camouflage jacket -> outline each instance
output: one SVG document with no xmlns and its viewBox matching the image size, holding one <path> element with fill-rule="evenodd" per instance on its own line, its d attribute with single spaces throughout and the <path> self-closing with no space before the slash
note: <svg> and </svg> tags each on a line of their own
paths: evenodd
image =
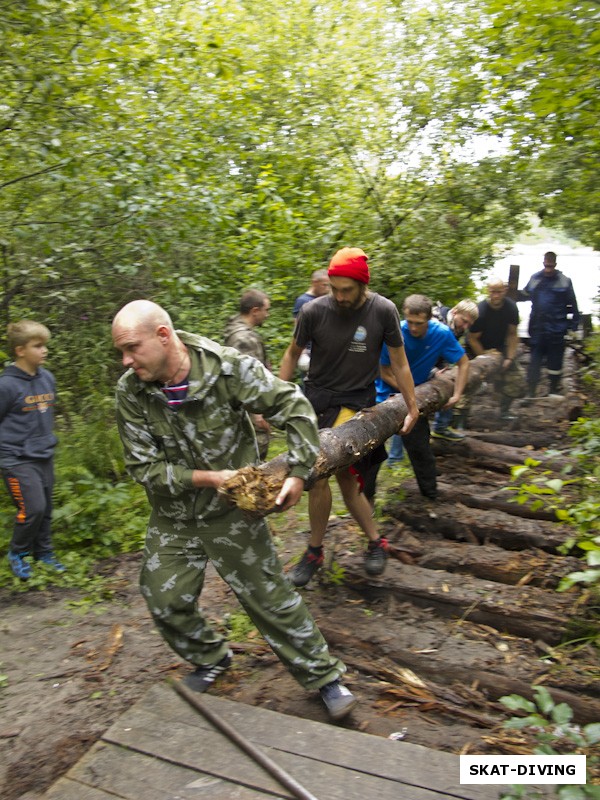
<svg viewBox="0 0 600 800">
<path fill-rule="evenodd" d="M 131 369 L 120 378 L 116 390 L 116 411 L 118 428 L 124 446 L 126 467 L 130 475 L 145 488 L 149 501 L 156 512 L 175 520 L 205 519 L 225 513 L 230 507 L 214 489 L 192 487 L 193 470 L 237 469 L 258 461 L 255 436 L 248 412 L 262 414 L 273 426 L 287 430 L 289 474 L 306 479 L 319 451 L 319 440 L 314 411 L 298 387 L 277 378 L 256 360 L 201 336 L 178 331 L 181 340 L 187 345 L 191 360 L 188 396 L 176 410 L 170 409 L 158 383 L 143 383 Z"/>
<path fill-rule="evenodd" d="M 257 358 L 263 365 L 270 369 L 270 364 L 267 355 L 266 349 L 262 339 L 258 332 L 244 321 L 240 315 L 236 315 L 229 319 L 225 328 L 224 335 L 224 345 L 235 348 L 240 352 Z"/>
</svg>

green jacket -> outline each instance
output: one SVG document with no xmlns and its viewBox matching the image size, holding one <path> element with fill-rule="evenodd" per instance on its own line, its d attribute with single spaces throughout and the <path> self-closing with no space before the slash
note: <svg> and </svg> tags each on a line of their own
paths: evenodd
<svg viewBox="0 0 600 800">
<path fill-rule="evenodd" d="M 159 385 L 142 381 L 129 369 L 119 380 L 116 390 L 116 411 L 118 428 L 124 446 L 126 468 L 135 481 L 143 485 L 153 508 L 160 514 L 173 519 L 205 519 L 225 513 L 231 506 L 213 489 L 192 487 L 193 469 L 207 470 L 236 469 L 258 461 L 255 436 L 248 412 L 261 414 L 274 426 L 286 430 L 289 454 L 290 475 L 306 479 L 319 451 L 319 440 L 314 411 L 298 387 L 275 377 L 257 360 L 198 335 L 178 331 L 179 338 L 187 345 L 191 360 L 188 397 L 175 411 L 169 407 Z"/>
<path fill-rule="evenodd" d="M 225 328 L 224 335 L 224 344 L 229 347 L 233 347 L 240 352 L 257 358 L 264 366 L 271 368 L 264 343 L 259 333 L 251 326 L 246 323 L 239 314 L 229 319 Z"/>
</svg>

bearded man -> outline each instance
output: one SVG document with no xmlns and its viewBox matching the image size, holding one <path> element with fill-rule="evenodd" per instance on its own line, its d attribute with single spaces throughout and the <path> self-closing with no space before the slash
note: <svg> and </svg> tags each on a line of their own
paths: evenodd
<svg viewBox="0 0 600 800">
<path fill-rule="evenodd" d="M 279 377 L 290 381 L 304 347 L 311 342 L 311 362 L 303 388 L 317 415 L 319 428 L 329 428 L 341 425 L 362 409 L 376 404 L 375 380 L 379 373 L 379 357 L 384 343 L 388 346 L 391 368 L 408 410 L 401 432 L 408 433 L 417 421 L 419 413 L 414 392 L 414 383 L 404 350 L 399 314 L 394 303 L 380 295 L 368 290 L 370 276 L 367 256 L 361 249 L 345 247 L 338 251 L 331 260 L 328 270 L 331 289 L 330 294 L 315 299 L 303 306 L 297 320 L 293 339 L 282 360 Z M 365 556 L 365 570 L 370 576 L 384 572 L 387 556 L 387 541 L 379 535 L 370 503 L 363 494 L 355 465 L 337 472 L 335 476 L 348 510 L 368 539 L 368 547 Z M 289 575 L 295 586 L 305 586 L 323 562 L 323 542 L 332 505 L 332 495 L 327 479 L 320 479 L 309 492 L 310 539 L 307 550 Z M 381 455 L 374 453 L 374 459 L 385 460 L 385 449 L 381 446 Z"/>
</svg>

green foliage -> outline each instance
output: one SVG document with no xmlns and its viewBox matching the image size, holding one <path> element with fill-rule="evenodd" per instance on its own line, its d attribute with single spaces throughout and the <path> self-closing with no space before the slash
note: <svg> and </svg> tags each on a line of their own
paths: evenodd
<svg viewBox="0 0 600 800">
<path fill-rule="evenodd" d="M 598 458 L 600 451 L 600 422 L 595 418 L 581 418 L 571 425 L 570 434 L 578 444 L 571 454 L 577 458 L 579 468 L 575 477 L 565 477 L 571 473 L 571 467 L 564 468 L 562 478 L 557 478 L 553 472 L 539 469 L 541 462 L 528 458 L 525 463 L 511 468 L 511 476 L 516 485 L 505 488 L 514 494 L 514 501 L 520 504 L 528 503 L 533 510 L 542 509 L 554 512 L 557 520 L 574 526 L 574 538 L 561 548 L 561 552 L 571 552 L 575 548 L 581 552 L 587 568 L 569 574 L 560 580 L 557 591 L 566 591 L 579 584 L 586 587 L 595 594 L 600 594 L 600 538 L 597 534 L 600 524 L 600 462 Z M 576 497 L 564 495 L 565 486 L 573 488 L 577 491 Z M 598 640 L 597 634 L 592 634 L 593 640 Z"/>
<path fill-rule="evenodd" d="M 123 452 L 114 421 L 112 400 L 94 396 L 89 409 L 85 414 L 74 415 L 60 420 L 60 442 L 56 465 L 53 524 L 55 546 L 59 552 L 70 551 L 93 555 L 97 559 L 141 549 L 145 535 L 147 506 L 144 490 L 126 476 L 123 461 Z"/>
<path fill-rule="evenodd" d="M 582 754 L 586 756 L 588 783 L 580 786 L 557 785 L 557 800 L 585 800 L 598 797 L 597 786 L 592 785 L 589 779 L 595 767 L 600 761 L 597 746 L 600 741 L 600 723 L 591 723 L 582 728 L 573 723 L 573 711 L 566 703 L 556 704 L 547 688 L 538 686 L 533 689 L 534 702 L 515 694 L 499 698 L 501 703 L 510 710 L 520 713 L 504 723 L 504 728 L 521 730 L 532 736 L 535 743 L 533 753 L 539 755 L 551 755 Z M 519 800 L 519 798 L 538 798 L 539 794 L 522 786 L 512 786 L 510 792 L 502 795 L 502 800 Z"/>
<path fill-rule="evenodd" d="M 523 213 L 529 206 L 528 182 L 515 178 L 502 158 L 468 159 L 461 149 L 476 124 L 480 77 L 468 68 L 455 71 L 457 16 L 441 4 L 426 12 L 421 4 L 382 1 L 315 4 L 286 0 L 247 3 L 133 0 L 127 4 L 79 0 L 34 0 L 0 9 L 3 97 L 0 113 L 0 266 L 0 324 L 25 315 L 42 318 L 53 332 L 50 366 L 56 372 L 61 392 L 77 403 L 91 391 L 108 395 L 119 369 L 110 357 L 109 321 L 120 304 L 135 297 L 151 297 L 171 309 L 176 323 L 218 339 L 244 288 L 254 286 L 270 293 L 273 312 L 264 330 L 275 363 L 290 337 L 292 299 L 306 288 L 311 272 L 343 244 L 363 245 L 372 258 L 373 287 L 399 302 L 410 291 L 425 291 L 448 303 L 470 292 L 472 270 L 488 268 L 496 243 L 509 241 L 525 225 Z"/>
<path fill-rule="evenodd" d="M 532 0 L 526 4 L 513 0 L 468 1 L 459 5 L 463 20 L 461 30 L 463 38 L 456 65 L 471 58 L 481 82 L 480 93 L 476 100 L 480 113 L 479 132 L 497 135 L 514 155 L 513 172 L 529 182 L 538 199 L 539 215 L 554 227 L 561 226 L 587 244 L 599 248 L 600 193 L 597 180 L 600 140 L 596 121 L 600 108 L 596 64 L 600 47 L 600 10 L 595 0 L 557 0 L 550 9 L 546 0 Z"/>
<path fill-rule="evenodd" d="M 247 614 L 241 611 L 225 614 L 224 620 L 227 630 L 227 637 L 229 641 L 244 642 L 250 638 L 254 638 L 258 633 L 257 629 Z"/>
<path fill-rule="evenodd" d="M 327 582 L 335 586 L 341 586 L 344 582 L 346 573 L 345 569 L 334 560 L 324 572 L 325 578 Z"/>
<path fill-rule="evenodd" d="M 563 478 L 555 477 L 556 473 L 550 470 L 539 470 L 541 462 L 528 458 L 523 465 L 511 466 L 511 477 L 513 481 L 521 481 L 518 485 L 505 487 L 505 491 L 514 492 L 513 500 L 520 505 L 529 504 L 530 509 L 535 511 L 541 509 L 554 512 L 557 518 L 566 521 L 570 521 L 569 511 L 565 510 L 566 500 L 563 494 L 563 487 L 579 483 L 581 479 L 577 477 L 571 478 L 566 477 L 570 472 L 570 466 L 565 467 L 562 472 Z"/>
</svg>

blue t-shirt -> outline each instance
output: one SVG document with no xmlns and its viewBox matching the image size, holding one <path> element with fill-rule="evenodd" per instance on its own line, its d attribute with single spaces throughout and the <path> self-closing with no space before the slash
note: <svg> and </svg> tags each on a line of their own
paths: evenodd
<svg viewBox="0 0 600 800">
<path fill-rule="evenodd" d="M 300 310 L 306 303 L 310 302 L 316 298 L 316 295 L 306 292 L 296 298 L 293 309 L 293 315 L 295 319 L 299 315 Z"/>
<path fill-rule="evenodd" d="M 427 381 L 432 370 L 440 357 L 450 364 L 454 364 L 461 359 L 465 352 L 452 331 L 446 325 L 432 318 L 428 324 L 427 331 L 423 337 L 418 338 L 411 335 L 406 321 L 402 321 L 401 325 L 406 355 L 415 385 L 415 387 Z M 383 401 L 399 391 L 379 377 L 376 381 L 377 397 L 378 403 Z M 380 364 L 387 366 L 391 364 L 387 347 L 384 343 L 381 351 Z"/>
</svg>

